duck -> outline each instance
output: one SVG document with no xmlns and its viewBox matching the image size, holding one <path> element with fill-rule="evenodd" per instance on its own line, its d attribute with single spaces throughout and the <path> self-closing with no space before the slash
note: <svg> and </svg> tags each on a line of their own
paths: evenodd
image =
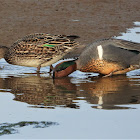
<svg viewBox="0 0 140 140">
<path fill-rule="evenodd" d="M 125 40 L 112 38 L 107 38 L 109 39 L 101 39 L 94 42 L 86 46 L 77 59 L 71 60 L 70 61 L 68 60 L 62 62 L 56 65 L 53 70 L 53 78 L 65 77 L 77 70 L 84 72 L 88 72 L 99 73 L 99 75 L 106 77 L 114 75 L 126 74 L 128 72 L 140 68 L 140 43 L 133 42 Z"/>
<path fill-rule="evenodd" d="M 53 35 L 46 33 L 35 33 L 33 34 L 29 34 L 18 40 L 10 47 L 2 46 L 0 46 L 0 57 L 3 58 L 10 64 L 22 66 L 32 67 L 36 67 L 37 68 L 37 72 L 40 72 L 40 68 L 42 67 L 49 66 L 51 67 L 53 63 L 57 62 L 59 60 L 69 52 L 74 49 L 74 48 L 79 46 L 79 43 L 74 40 L 77 38 L 79 38 L 79 36 L 75 35 L 68 35 L 70 36 L 62 35 Z"/>
</svg>

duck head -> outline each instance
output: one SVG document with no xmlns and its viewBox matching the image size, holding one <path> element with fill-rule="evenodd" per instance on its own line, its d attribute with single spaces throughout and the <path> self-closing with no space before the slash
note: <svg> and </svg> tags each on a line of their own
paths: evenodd
<svg viewBox="0 0 140 140">
<path fill-rule="evenodd" d="M 77 67 L 75 60 L 71 61 L 65 61 L 58 64 L 57 64 L 53 70 L 53 78 L 63 77 L 67 76 L 73 72 L 76 71 Z"/>
</svg>

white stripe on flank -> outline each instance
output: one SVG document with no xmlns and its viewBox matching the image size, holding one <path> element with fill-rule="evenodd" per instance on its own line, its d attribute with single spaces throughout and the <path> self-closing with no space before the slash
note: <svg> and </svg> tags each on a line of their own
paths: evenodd
<svg viewBox="0 0 140 140">
<path fill-rule="evenodd" d="M 103 58 L 103 49 L 101 45 L 97 46 L 97 47 L 99 58 L 101 61 Z"/>
</svg>

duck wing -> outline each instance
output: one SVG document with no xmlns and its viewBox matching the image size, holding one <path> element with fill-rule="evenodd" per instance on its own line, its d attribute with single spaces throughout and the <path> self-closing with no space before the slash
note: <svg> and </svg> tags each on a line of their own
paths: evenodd
<svg viewBox="0 0 140 140">
<path fill-rule="evenodd" d="M 79 37 L 74 35 L 66 37 L 68 36 L 64 35 L 52 35 L 45 33 L 34 33 L 36 34 L 31 34 L 26 36 L 21 39 L 17 40 L 11 47 L 11 50 L 12 54 L 20 55 L 20 57 L 22 53 L 24 57 L 26 53 L 26 57 L 29 56 L 41 58 L 46 58 L 48 59 L 53 57 L 53 58 L 58 56 L 58 55 L 63 57 L 66 54 L 73 49 L 79 44 L 73 40 Z"/>
<path fill-rule="evenodd" d="M 87 47 L 87 48 L 93 46 L 98 47 L 96 46 L 101 45 L 107 47 L 109 45 L 113 45 L 111 46 L 118 47 L 124 49 L 126 49 L 132 51 L 130 50 L 135 51 L 136 51 L 140 52 L 140 43 L 133 42 L 125 40 L 119 39 L 110 38 L 108 39 L 101 39 L 94 42 L 88 46 Z"/>
<path fill-rule="evenodd" d="M 113 43 L 116 43 L 114 44 L 116 47 L 119 47 L 124 49 L 127 49 L 127 50 L 137 51 L 140 52 L 140 43 L 132 42 L 131 41 L 123 40 L 122 39 L 112 39 L 112 41 Z M 115 44 L 116 44 L 116 45 Z"/>
</svg>

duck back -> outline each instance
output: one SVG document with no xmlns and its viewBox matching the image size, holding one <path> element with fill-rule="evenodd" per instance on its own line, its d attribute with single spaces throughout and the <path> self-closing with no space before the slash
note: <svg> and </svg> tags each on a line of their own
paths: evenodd
<svg viewBox="0 0 140 140">
<path fill-rule="evenodd" d="M 140 52 L 140 43 L 135 43 L 123 40 L 117 39 L 104 39 L 95 42 L 87 46 L 80 56 L 79 58 L 79 62 L 81 66 L 84 66 L 91 61 L 95 60 L 99 60 L 100 59 L 104 60 L 108 62 L 114 62 L 120 65 L 124 68 L 129 67 L 133 61 L 134 64 L 134 58 L 140 59 L 139 58 L 138 56 Z M 139 61 L 135 61 L 135 64 L 139 63 L 137 62 Z"/>
</svg>

